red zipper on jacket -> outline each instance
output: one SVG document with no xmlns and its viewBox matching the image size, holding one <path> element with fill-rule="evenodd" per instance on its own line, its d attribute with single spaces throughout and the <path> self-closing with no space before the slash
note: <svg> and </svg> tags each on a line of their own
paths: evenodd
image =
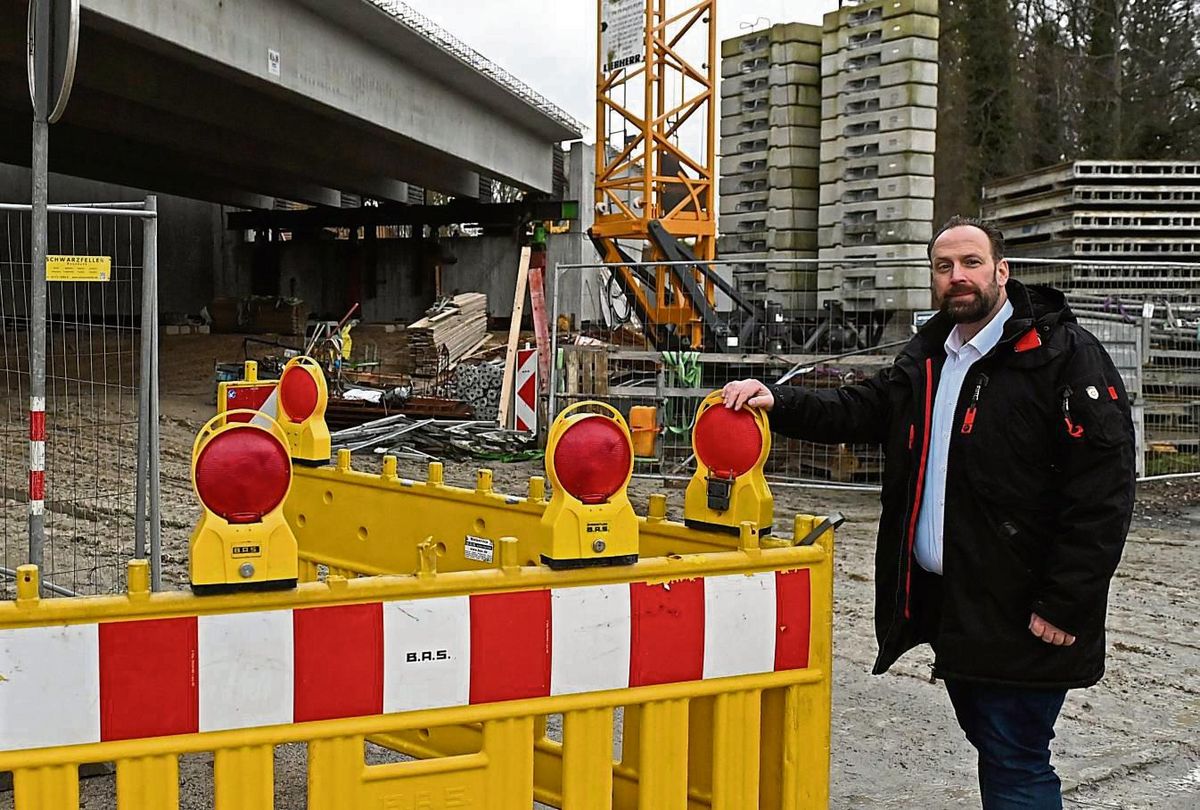
<svg viewBox="0 0 1200 810">
<path fill-rule="evenodd" d="M 911 618 L 910 604 L 914 541 L 923 491 L 930 440 L 932 402 L 933 398 L 933 362 L 931 358 L 926 358 L 926 381 L 923 442 L 917 481 L 911 513 L 907 539 L 907 561 L 905 588 L 904 615 L 906 620 Z"/>
</svg>

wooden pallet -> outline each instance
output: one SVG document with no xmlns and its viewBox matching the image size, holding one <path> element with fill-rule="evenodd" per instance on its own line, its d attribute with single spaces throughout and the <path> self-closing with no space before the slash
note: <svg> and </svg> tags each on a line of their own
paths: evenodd
<svg viewBox="0 0 1200 810">
<path fill-rule="evenodd" d="M 577 346 L 563 347 L 565 391 L 568 395 L 584 395 L 604 397 L 609 396 L 609 355 L 606 347 Z"/>
</svg>

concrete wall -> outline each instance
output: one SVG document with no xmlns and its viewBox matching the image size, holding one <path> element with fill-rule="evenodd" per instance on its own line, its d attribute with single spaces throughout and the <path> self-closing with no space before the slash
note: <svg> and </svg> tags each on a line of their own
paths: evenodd
<svg viewBox="0 0 1200 810">
<path fill-rule="evenodd" d="M 595 264 L 601 260 L 587 233 L 595 220 L 595 145 L 577 142 L 572 144 L 568 158 L 568 182 L 567 197 L 579 201 L 579 221 L 572 223 L 571 233 L 550 237 L 548 265 L 552 269 L 559 264 Z M 598 298 L 603 271 L 589 269 L 578 271 L 565 271 L 560 281 L 559 301 L 560 313 L 575 315 L 576 323 L 597 320 L 600 316 Z"/>
<path fill-rule="evenodd" d="M 511 317 L 520 247 L 515 238 L 490 236 L 481 238 L 449 240 L 446 245 L 458 258 L 458 264 L 443 270 L 443 285 L 452 290 L 455 283 L 479 285 L 461 287 L 462 290 L 479 290 L 488 294 L 490 315 L 504 318 Z M 548 242 L 547 271 L 547 315 L 552 314 L 554 267 L 566 264 L 593 264 L 601 261 L 587 233 L 594 220 L 595 157 L 593 145 L 577 142 L 572 144 L 567 160 L 568 187 L 565 198 L 579 201 L 580 219 L 572 223 L 569 233 L 550 235 Z M 601 273 L 595 270 L 568 270 L 562 276 L 559 302 L 560 314 L 574 315 L 576 322 L 597 319 L 600 315 L 598 305 Z"/>
<path fill-rule="evenodd" d="M 355 300 L 361 304 L 360 318 L 369 322 L 410 322 L 421 317 L 435 298 L 432 267 L 422 261 L 423 248 L 420 241 L 409 239 L 362 240 L 356 241 L 321 238 L 303 238 L 279 242 L 241 242 L 230 253 L 231 260 L 225 269 L 222 295 L 237 297 L 255 292 L 301 298 L 313 314 L 323 319 L 340 319 Z M 255 290 L 253 280 L 257 269 L 272 285 Z M 452 279 L 452 267 L 442 277 Z"/>
<path fill-rule="evenodd" d="M 447 250 L 457 258 L 457 264 L 445 266 L 442 271 L 442 285 L 447 294 L 458 292 L 484 292 L 488 297 L 488 313 L 493 317 L 511 317 L 516 280 L 520 256 L 520 242 L 513 236 L 487 236 L 472 238 L 467 237 L 444 240 Z"/>
</svg>

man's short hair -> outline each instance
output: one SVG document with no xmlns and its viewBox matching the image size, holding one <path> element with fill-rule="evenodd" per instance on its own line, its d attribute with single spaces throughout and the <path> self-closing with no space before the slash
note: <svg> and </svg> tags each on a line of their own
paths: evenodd
<svg viewBox="0 0 1200 810">
<path fill-rule="evenodd" d="M 944 233 L 953 228 L 965 226 L 974 227 L 984 232 L 988 238 L 993 261 L 998 262 L 1004 258 L 1005 252 L 1005 240 L 1002 232 L 996 227 L 990 223 L 977 218 L 954 215 L 941 226 L 934 234 L 927 247 L 928 258 L 932 261 L 932 253 L 935 242 Z"/>
</svg>

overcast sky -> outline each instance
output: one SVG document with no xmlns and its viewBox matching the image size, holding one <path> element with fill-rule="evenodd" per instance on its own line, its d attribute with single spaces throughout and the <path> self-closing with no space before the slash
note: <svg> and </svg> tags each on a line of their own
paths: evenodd
<svg viewBox="0 0 1200 810">
<path fill-rule="evenodd" d="M 594 128 L 596 0 L 405 0 L 409 5 L 512 74 L 587 125 Z M 837 0 L 718 0 L 718 35 L 723 40 L 750 29 L 783 22 L 820 23 L 822 14 L 837 7 Z"/>
</svg>

